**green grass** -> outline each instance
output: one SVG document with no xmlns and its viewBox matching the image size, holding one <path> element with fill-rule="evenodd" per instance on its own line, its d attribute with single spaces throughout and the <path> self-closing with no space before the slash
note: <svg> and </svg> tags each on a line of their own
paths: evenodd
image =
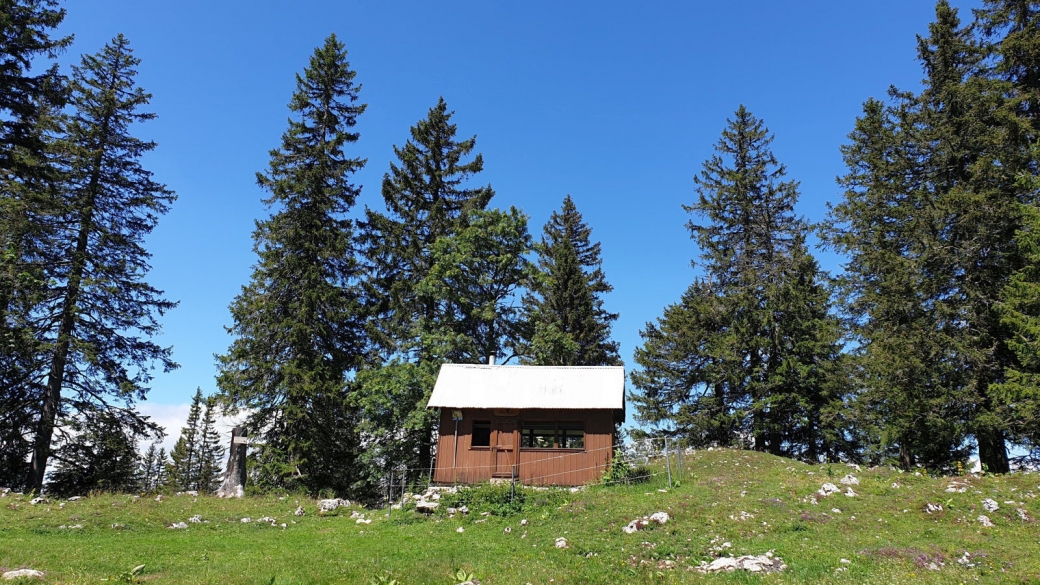
<svg viewBox="0 0 1040 585">
<path fill-rule="evenodd" d="M 472 498 L 470 516 L 425 518 L 408 511 L 368 510 L 371 525 L 357 524 L 348 510 L 333 516 L 319 516 L 314 500 L 270 496 L 228 501 L 210 497 L 168 496 L 162 500 L 105 494 L 73 502 L 30 505 L 27 496 L 0 498 L 0 565 L 4 570 L 27 567 L 47 572 L 46 583 L 140 582 L 145 583 L 369 583 L 381 577 L 397 579 L 400 584 L 453 584 L 460 568 L 489 584 L 702 582 L 731 583 L 1040 583 L 1040 474 L 974 478 L 936 478 L 881 469 L 856 471 L 843 465 L 810 466 L 758 453 L 718 450 L 686 456 L 684 481 L 669 490 L 663 474 L 639 486 L 591 486 L 580 493 L 530 493 L 520 514 L 481 516 L 476 506 L 495 507 L 494 498 Z M 772 550 L 786 562 L 788 570 L 772 575 L 727 574 L 706 576 L 688 569 L 712 558 L 711 548 L 730 542 L 725 554 L 760 554 Z M 835 493 L 814 505 L 803 500 L 826 482 L 836 483 L 850 471 L 860 480 L 855 498 Z M 621 530 L 631 519 L 664 510 L 673 518 L 667 524 L 627 536 Z M 177 531 L 166 527 L 197 514 L 208 522 Z M 271 515 L 287 529 L 239 521 Z M 966 493 L 946 493 L 952 479 L 968 481 Z M 1001 505 L 995 513 L 982 510 L 982 499 L 991 498 Z M 968 568 L 956 563 L 966 550 L 978 565 Z M 984 529 L 976 519 L 985 513 L 997 526 Z M 661 560 L 675 560 L 675 570 L 657 570 Z M 556 537 L 567 537 L 570 549 L 554 548 Z M 927 503 L 942 504 L 943 512 L 926 514 Z M 299 503 L 308 513 L 299 519 L 291 514 Z M 146 567 L 135 577 L 127 574 L 141 563 Z M 1020 519 L 1017 509 L 1024 509 L 1030 520 Z M 58 528 L 79 523 L 83 529 Z M 740 521 L 741 512 L 755 516 Z"/>
</svg>

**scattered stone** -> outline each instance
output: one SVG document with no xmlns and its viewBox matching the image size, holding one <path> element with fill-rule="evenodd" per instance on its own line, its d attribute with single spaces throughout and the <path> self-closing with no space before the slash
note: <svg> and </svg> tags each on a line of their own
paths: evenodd
<svg viewBox="0 0 1040 585">
<path fill-rule="evenodd" d="M 730 515 L 729 518 L 735 521 L 744 521 L 755 518 L 755 516 L 745 511 L 741 511 L 736 515 Z"/>
<path fill-rule="evenodd" d="M 898 482 L 894 482 L 891 484 L 891 488 L 894 489 L 900 489 L 901 487 L 901 486 Z"/>
<path fill-rule="evenodd" d="M 664 512 L 656 512 L 650 516 L 646 516 L 632 520 L 623 530 L 627 534 L 632 534 L 647 527 L 652 522 L 664 525 L 670 518 L 668 514 Z"/>
<path fill-rule="evenodd" d="M 568 540 L 564 537 L 560 537 L 555 539 L 555 547 L 561 549 L 565 549 L 569 548 Z"/>
<path fill-rule="evenodd" d="M 957 559 L 957 563 L 969 568 L 976 566 L 976 563 L 972 562 L 973 559 L 969 552 L 965 551 L 961 558 Z"/>
<path fill-rule="evenodd" d="M 176 491 L 175 496 L 189 496 L 196 497 L 199 495 L 198 491 L 192 490 L 188 490 L 190 491 L 177 492 Z"/>
<path fill-rule="evenodd" d="M 125 529 L 126 528 L 124 524 L 119 523 L 115 523 L 111 525 L 111 528 L 117 530 Z"/>
<path fill-rule="evenodd" d="M 42 497 L 37 497 L 30 500 L 30 504 L 33 505 L 37 505 L 43 503 L 49 503 L 49 500 L 47 498 L 40 496 Z"/>
<path fill-rule="evenodd" d="M 416 503 L 415 510 L 422 513 L 431 514 L 439 508 L 440 503 L 436 501 L 421 500 Z"/>
<path fill-rule="evenodd" d="M 456 529 L 457 534 L 458 533 L 462 533 L 464 532 L 464 528 L 460 526 Z"/>
<path fill-rule="evenodd" d="M 251 518 L 247 517 L 240 519 L 241 524 L 242 523 L 248 523 L 252 522 Z"/>
<path fill-rule="evenodd" d="M 161 502 L 163 498 L 162 499 L 162 494 L 158 494 L 155 499 L 156 502 Z"/>
<path fill-rule="evenodd" d="M 832 508 L 831 511 L 832 513 L 839 514 L 843 512 L 838 508 Z"/>
<path fill-rule="evenodd" d="M 257 522 L 266 523 L 275 526 L 276 522 L 275 518 L 267 516 L 265 516 L 258 519 Z"/>
<path fill-rule="evenodd" d="M 737 557 L 724 557 L 714 560 L 710 564 L 705 562 L 695 570 L 701 573 L 731 572 L 738 570 L 742 570 L 754 573 L 770 573 L 783 571 L 788 566 L 778 557 L 774 557 L 771 551 L 763 555 L 748 555 Z"/>
<path fill-rule="evenodd" d="M 947 487 L 945 491 L 948 493 L 965 493 L 968 487 L 966 483 L 959 481 L 951 481 Z"/>
<path fill-rule="evenodd" d="M 979 515 L 977 521 L 984 527 L 994 527 L 993 523 L 988 517 L 984 515 Z"/>
<path fill-rule="evenodd" d="M 367 524 L 365 525 L 371 524 L 372 520 L 371 519 L 361 518 L 357 518 L 356 520 L 356 524 Z"/>
<path fill-rule="evenodd" d="M 657 564 L 657 570 L 673 570 L 676 566 L 676 562 L 671 560 L 660 560 Z"/>
<path fill-rule="evenodd" d="M 201 523 L 202 521 L 201 515 L 196 514 L 188 519 L 189 524 L 190 523 Z"/>
<path fill-rule="evenodd" d="M 32 569 L 20 569 L 16 570 L 8 571 L 2 574 L 2 578 L 5 580 L 13 580 L 23 578 L 33 578 L 42 579 L 45 575 L 43 572 Z"/>
<path fill-rule="evenodd" d="M 848 559 L 842 558 L 838 561 L 842 564 L 851 564 L 851 561 Z"/>
<path fill-rule="evenodd" d="M 1027 513 L 1025 509 L 1021 508 L 1017 508 L 1017 510 L 1016 511 L 1021 520 L 1028 522 L 1030 521 L 1030 518 Z"/>
<path fill-rule="evenodd" d="M 179 522 L 172 524 L 168 527 L 171 529 L 184 529 L 189 528 L 187 524 L 183 522 Z"/>
<path fill-rule="evenodd" d="M 67 501 L 72 502 L 82 499 L 82 497 L 80 496 L 72 496 L 67 499 Z"/>
<path fill-rule="evenodd" d="M 468 514 L 470 510 L 469 510 L 468 506 L 464 505 L 458 508 L 458 512 L 464 515 Z"/>
<path fill-rule="evenodd" d="M 300 517 L 305 515 L 305 511 L 302 505 L 298 506 L 294 513 L 295 516 Z"/>
<path fill-rule="evenodd" d="M 826 497 L 832 494 L 840 492 L 840 489 L 835 485 L 831 483 L 824 483 L 821 487 L 816 493 L 821 496 Z"/>
<path fill-rule="evenodd" d="M 520 523 L 521 526 L 525 526 L 528 524 L 528 520 L 526 519 L 522 519 Z"/>
<path fill-rule="evenodd" d="M 331 512 L 342 506 L 349 506 L 350 502 L 347 500 L 337 498 L 333 499 L 325 499 L 318 502 L 319 509 L 319 513 Z"/>
<path fill-rule="evenodd" d="M 840 484 L 848 486 L 859 485 L 860 481 L 856 477 L 851 474 L 848 474 L 840 480 Z"/>
<path fill-rule="evenodd" d="M 988 512 L 994 512 L 999 510 L 999 506 L 997 502 L 991 499 L 987 498 L 982 501 L 982 507 Z"/>
<path fill-rule="evenodd" d="M 925 507 L 925 512 L 929 514 L 935 513 L 943 511 L 943 507 L 939 504 L 927 503 Z"/>
<path fill-rule="evenodd" d="M 59 503 L 59 508 L 61 509 L 65 508 L 66 504 L 67 503 L 61 502 L 63 503 Z"/>
<path fill-rule="evenodd" d="M 505 527 L 503 532 L 506 534 L 512 533 L 510 532 L 512 531 L 511 527 L 506 526 L 508 527 Z"/>
</svg>

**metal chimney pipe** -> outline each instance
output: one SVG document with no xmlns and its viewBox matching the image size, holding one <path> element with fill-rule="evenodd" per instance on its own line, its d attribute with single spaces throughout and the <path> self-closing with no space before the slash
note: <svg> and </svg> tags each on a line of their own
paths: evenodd
<svg viewBox="0 0 1040 585">
<path fill-rule="evenodd" d="M 493 354 L 488 357 L 488 365 L 492 366 L 496 365 L 496 358 Z"/>
</svg>

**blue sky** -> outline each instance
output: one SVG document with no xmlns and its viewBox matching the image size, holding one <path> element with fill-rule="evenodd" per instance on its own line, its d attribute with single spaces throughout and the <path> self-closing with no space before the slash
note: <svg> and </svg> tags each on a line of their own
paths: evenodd
<svg viewBox="0 0 1040 585">
<path fill-rule="evenodd" d="M 568 192 L 602 244 L 605 274 L 616 290 L 606 298 L 607 309 L 621 313 L 613 331 L 629 368 L 640 328 L 678 298 L 695 275 L 689 261 L 698 253 L 683 224 L 688 220 L 680 205 L 693 201 L 693 180 L 732 112 L 743 103 L 775 133 L 774 152 L 801 186 L 799 212 L 814 221 L 824 218 L 827 203 L 841 197 L 834 178 L 844 172 L 839 149 L 867 97 L 883 97 L 889 85 L 916 88 L 922 75 L 915 58 L 916 34 L 925 34 L 935 4 L 917 0 L 874 0 L 870 2 L 734 0 L 729 2 L 565 2 L 195 1 L 89 0 L 69 3 L 63 30 L 77 36 L 64 64 L 94 52 L 117 33 L 124 33 L 140 59 L 138 83 L 154 95 L 151 106 L 159 119 L 134 128 L 135 135 L 160 143 L 146 165 L 180 197 L 149 239 L 153 268 L 149 280 L 181 305 L 166 316 L 160 344 L 173 346 L 180 370 L 156 376 L 145 411 L 174 424 L 198 385 L 207 393 L 214 391 L 214 355 L 227 349 L 228 304 L 250 276 L 253 220 L 267 215 L 254 180 L 285 129 L 294 76 L 328 34 L 334 31 L 346 45 L 368 109 L 358 123 L 361 138 L 351 153 L 369 160 L 356 182 L 364 187 L 358 206 L 382 207 L 379 184 L 393 157 L 392 145 L 405 143 L 409 129 L 443 95 L 463 136 L 475 135 L 486 166 L 479 180 L 496 188 L 495 207 L 514 205 L 528 213 L 534 235 Z M 817 252 L 825 269 L 840 271 L 840 258 Z M 973 2 L 953 2 L 967 21 Z"/>
</svg>

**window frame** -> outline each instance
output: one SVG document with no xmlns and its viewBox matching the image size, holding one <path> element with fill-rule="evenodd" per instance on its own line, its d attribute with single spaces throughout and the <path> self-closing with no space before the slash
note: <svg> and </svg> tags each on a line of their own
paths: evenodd
<svg viewBox="0 0 1040 585">
<path fill-rule="evenodd" d="M 586 451 L 586 438 L 587 434 L 585 421 L 565 420 L 567 421 L 553 420 L 535 420 L 521 420 L 519 426 L 520 433 L 519 450 L 527 452 L 582 452 Z M 543 429 L 551 424 L 553 432 L 553 447 L 539 447 L 525 446 L 525 435 L 524 431 L 527 425 L 540 425 Z M 582 430 L 582 447 L 561 447 L 561 432 L 567 430 Z"/>
<path fill-rule="evenodd" d="M 493 429 L 492 420 L 475 420 L 471 423 L 470 434 L 470 450 L 490 450 L 491 446 L 491 441 L 494 430 Z M 475 431 L 478 424 L 485 425 L 487 426 L 487 445 L 478 445 L 474 444 L 474 439 L 476 435 Z"/>
</svg>

